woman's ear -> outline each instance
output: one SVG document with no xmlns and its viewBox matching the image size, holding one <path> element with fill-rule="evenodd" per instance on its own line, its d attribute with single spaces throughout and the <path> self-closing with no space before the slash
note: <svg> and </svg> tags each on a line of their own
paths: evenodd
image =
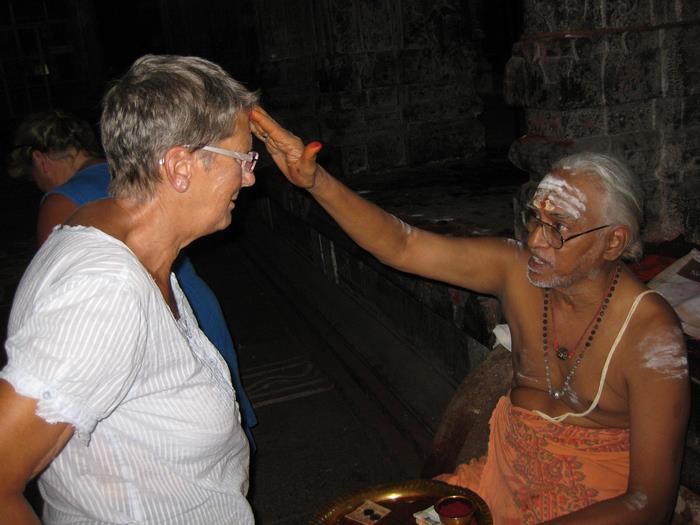
<svg viewBox="0 0 700 525">
<path fill-rule="evenodd" d="M 163 156 L 159 162 L 161 174 L 173 189 L 179 193 L 183 193 L 188 190 L 191 179 L 194 159 L 194 154 L 183 147 L 175 147 L 168 150 Z"/>
<path fill-rule="evenodd" d="M 49 159 L 48 158 L 45 153 L 37 150 L 32 150 L 32 159 L 35 169 L 39 169 L 42 173 L 46 173 L 47 169 L 47 163 Z"/>
<path fill-rule="evenodd" d="M 606 247 L 604 253 L 606 260 L 614 261 L 620 258 L 631 241 L 631 235 L 628 227 L 623 225 L 616 225 L 611 228 L 606 237 Z"/>
</svg>

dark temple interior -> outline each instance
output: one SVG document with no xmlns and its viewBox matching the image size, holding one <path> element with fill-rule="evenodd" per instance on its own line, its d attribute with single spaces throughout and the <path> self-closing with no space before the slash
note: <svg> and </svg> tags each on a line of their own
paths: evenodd
<svg viewBox="0 0 700 525">
<path fill-rule="evenodd" d="M 566 154 L 592 150 L 619 154 L 643 182 L 646 218 L 643 234 L 646 254 L 676 260 L 700 245 L 700 7 L 691 0 L 594 0 L 583 2 L 552 0 L 198 0 L 11 0 L 0 4 L 0 154 L 4 159 L 15 126 L 29 111 L 64 108 L 98 125 L 101 93 L 138 57 L 147 53 L 198 55 L 218 63 L 250 89 L 259 90 L 265 109 L 305 141 L 321 141 L 320 162 L 347 185 L 411 225 L 450 235 L 523 237 L 520 214 L 527 190 L 542 178 L 553 161 Z M 242 192 L 231 227 L 189 246 L 187 254 L 220 300 L 236 344 L 244 384 L 257 410 L 256 451 L 252 461 L 250 500 L 262 525 L 307 523 L 316 510 L 345 493 L 376 484 L 431 476 L 453 469 L 456 461 L 484 453 L 489 423 L 485 407 L 507 382 L 508 358 L 497 346 L 492 329 L 503 321 L 496 299 L 391 270 L 355 245 L 306 193 L 287 184 L 263 152 L 255 186 Z M 0 175 L 3 222 L 0 250 L 0 310 L 3 342 L 15 287 L 35 250 L 35 220 L 41 194 L 27 182 L 8 178 Z M 693 409 L 687 436 L 681 485 L 700 495 L 700 345 L 688 335 Z M 35 506 L 42 504 L 31 486 Z"/>
</svg>

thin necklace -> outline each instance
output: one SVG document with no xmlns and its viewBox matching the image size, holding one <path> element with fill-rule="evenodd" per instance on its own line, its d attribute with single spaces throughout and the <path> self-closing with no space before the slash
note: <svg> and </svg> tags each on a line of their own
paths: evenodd
<svg viewBox="0 0 700 525">
<path fill-rule="evenodd" d="M 621 265 L 618 264 L 599 309 L 580 337 L 572 351 L 562 348 L 557 348 L 557 356 L 565 361 L 569 356 L 574 354 L 584 336 L 588 331 L 588 337 L 584 345 L 566 376 L 560 390 L 552 387 L 548 348 L 548 327 L 549 295 L 550 289 L 545 289 L 543 304 L 543 320 L 542 324 L 543 342 L 543 351 L 546 381 L 549 395 L 556 400 L 561 399 L 570 388 L 570 384 L 575 372 L 582 361 L 586 350 L 590 347 L 614 293 L 621 274 Z M 552 330 L 555 348 L 557 346 L 554 322 L 554 310 L 552 304 Z M 590 324 L 594 325 L 589 332 Z"/>
<path fill-rule="evenodd" d="M 591 326 L 598 316 L 602 304 L 591 319 L 574 346 L 572 350 L 570 350 L 563 346 L 560 346 L 557 338 L 554 303 L 551 303 L 551 327 L 553 343 L 553 347 L 555 350 L 555 355 L 561 360 L 565 361 L 575 354 L 576 349 L 578 348 L 584 336 L 588 333 Z M 607 294 L 611 291 L 609 286 Z"/>
</svg>

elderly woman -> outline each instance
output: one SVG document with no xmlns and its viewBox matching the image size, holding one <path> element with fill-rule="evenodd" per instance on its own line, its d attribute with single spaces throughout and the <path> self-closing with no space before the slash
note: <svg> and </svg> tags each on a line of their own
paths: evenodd
<svg viewBox="0 0 700 525">
<path fill-rule="evenodd" d="M 31 179 L 41 189 L 46 192 L 42 199 L 37 220 L 36 237 L 39 246 L 44 243 L 56 225 L 64 223 L 79 207 L 96 200 L 107 198 L 111 176 L 100 145 L 90 125 L 85 121 L 62 110 L 49 110 L 31 114 L 24 119 L 17 128 L 8 162 L 8 174 L 13 177 Z M 213 292 L 198 274 L 188 257 L 182 253 L 175 262 L 172 268 L 203 332 L 219 351 L 227 363 L 242 415 L 242 424 L 254 451 L 254 441 L 251 429 L 257 422 L 253 407 L 244 390 L 240 376 L 237 356 L 227 324 L 220 306 Z"/>
<path fill-rule="evenodd" d="M 113 178 L 110 189 L 113 197 L 85 205 L 49 237 L 28 268 L 17 290 L 8 328 L 8 364 L 0 373 L 0 523 L 34 523 L 38 521 L 21 494 L 27 481 L 41 472 L 40 488 L 45 501 L 43 521 L 50 524 L 87 523 L 250 524 L 254 520 L 247 499 L 249 449 L 226 364 L 202 332 L 171 268 L 180 250 L 199 237 L 227 227 L 240 189 L 253 184 L 256 153 L 252 152 L 249 113 L 257 98 L 214 64 L 194 57 L 144 56 L 106 93 L 101 123 L 103 143 Z"/>
</svg>

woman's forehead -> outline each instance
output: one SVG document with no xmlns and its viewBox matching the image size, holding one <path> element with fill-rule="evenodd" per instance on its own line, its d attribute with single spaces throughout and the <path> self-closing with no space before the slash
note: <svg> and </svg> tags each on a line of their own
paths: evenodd
<svg viewBox="0 0 700 525">
<path fill-rule="evenodd" d="M 232 124 L 232 134 L 222 140 L 229 140 L 242 143 L 252 143 L 249 116 L 244 112 L 242 112 L 237 115 Z"/>
</svg>

